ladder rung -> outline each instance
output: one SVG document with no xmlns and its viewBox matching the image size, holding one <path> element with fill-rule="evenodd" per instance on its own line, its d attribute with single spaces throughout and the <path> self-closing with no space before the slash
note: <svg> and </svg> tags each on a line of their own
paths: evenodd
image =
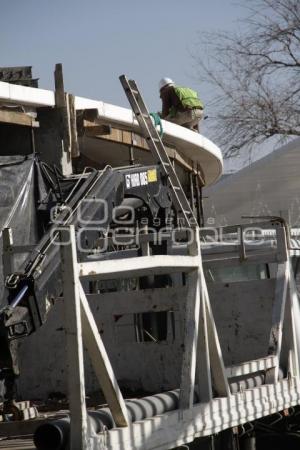
<svg viewBox="0 0 300 450">
<path fill-rule="evenodd" d="M 139 91 L 135 89 L 131 88 L 131 92 L 136 95 L 140 94 L 139 93 Z"/>
<path fill-rule="evenodd" d="M 178 186 L 173 186 L 174 190 L 180 190 L 182 189 Z"/>
<path fill-rule="evenodd" d="M 155 138 L 151 136 L 147 136 L 146 139 L 148 141 L 150 141 L 151 140 L 155 142 L 159 142 L 159 139 L 157 138 Z"/>
</svg>

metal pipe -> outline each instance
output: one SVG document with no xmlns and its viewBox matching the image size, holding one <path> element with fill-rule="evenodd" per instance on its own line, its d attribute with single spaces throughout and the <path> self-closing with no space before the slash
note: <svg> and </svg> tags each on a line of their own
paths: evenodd
<svg viewBox="0 0 300 450">
<path fill-rule="evenodd" d="M 126 404 L 131 422 L 133 422 L 174 410 L 178 408 L 179 400 L 179 389 L 176 390 L 158 394 L 140 399 L 128 400 Z M 38 450 L 64 450 L 68 444 L 70 432 L 70 417 L 64 418 L 50 421 L 37 428 L 34 435 L 34 444 Z M 109 408 L 102 408 L 102 409 L 88 412 L 88 418 L 90 430 L 95 433 L 99 433 L 105 429 L 112 429 L 115 425 Z"/>
<path fill-rule="evenodd" d="M 50 421 L 49 422 L 38 427 L 34 435 L 34 443 L 37 449 L 38 450 L 63 450 L 68 448 L 70 432 L 70 417 L 68 416 L 63 418 Z M 114 423 L 112 417 L 108 408 L 96 411 L 88 411 L 88 424 L 90 431 L 97 434 L 105 429 L 110 429 L 114 427 Z"/>
<path fill-rule="evenodd" d="M 24 285 L 22 288 L 9 304 L 9 305 L 11 308 L 15 308 L 25 296 L 25 295 L 28 291 L 29 290 L 29 286 L 28 285 Z"/>
<path fill-rule="evenodd" d="M 178 409 L 179 403 L 180 389 L 174 390 L 138 399 L 127 400 L 126 405 L 130 421 L 133 422 L 139 421 Z M 70 417 L 51 421 L 38 427 L 34 435 L 34 440 L 37 450 L 64 450 L 69 441 L 70 427 Z M 109 408 L 103 408 L 98 410 L 88 412 L 88 419 L 91 432 L 98 433 L 104 430 L 114 428 L 115 424 Z M 232 391 L 232 393 L 237 392 L 242 388 L 247 389 L 264 384 L 265 378 L 264 374 L 258 374 L 253 376 L 241 377 L 240 380 L 230 383 Z M 194 402 L 199 401 L 196 392 Z"/>
<path fill-rule="evenodd" d="M 170 391 L 139 399 L 131 400 L 126 401 L 126 406 L 129 413 L 130 418 L 132 422 L 139 421 L 151 417 L 162 414 L 166 412 L 174 410 L 178 408 L 180 392 L 178 388 L 177 390 Z"/>
<path fill-rule="evenodd" d="M 265 382 L 265 374 L 263 373 L 259 373 L 255 375 L 246 376 L 242 377 L 237 381 L 234 381 L 230 382 L 231 393 L 236 393 L 242 391 L 240 390 L 252 389 L 259 386 L 263 385 Z"/>
<path fill-rule="evenodd" d="M 60 419 L 51 421 L 38 427 L 34 435 L 34 443 L 37 449 L 48 450 L 59 450 L 65 448 L 67 444 L 69 438 L 70 428 L 70 417 Z"/>
</svg>

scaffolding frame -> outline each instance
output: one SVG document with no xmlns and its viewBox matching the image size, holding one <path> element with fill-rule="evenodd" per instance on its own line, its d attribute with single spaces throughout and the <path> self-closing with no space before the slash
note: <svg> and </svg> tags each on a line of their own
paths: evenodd
<svg viewBox="0 0 300 450">
<path fill-rule="evenodd" d="M 299 334 L 296 323 L 298 300 L 291 274 L 284 227 L 279 224 L 277 230 L 278 247 L 277 256 L 278 267 L 268 353 L 266 357 L 225 368 L 217 331 L 212 312 L 205 280 L 200 249 L 199 228 L 195 230 L 196 239 L 189 245 L 188 256 L 170 255 L 142 256 L 130 258 L 88 262 L 77 262 L 76 238 L 74 225 L 61 231 L 63 290 L 66 318 L 68 378 L 71 424 L 71 450 L 91 450 L 136 449 L 141 450 L 170 449 L 192 441 L 197 437 L 210 435 L 299 404 L 300 398 L 299 363 Z M 187 273 L 188 287 L 185 312 L 184 349 L 181 370 L 179 409 L 134 423 L 130 422 L 124 400 L 80 280 L 124 278 L 152 274 L 173 273 L 179 271 Z M 116 425 L 112 430 L 96 434 L 89 429 L 85 401 L 85 391 L 83 345 L 86 347 L 102 390 Z M 261 370 L 266 372 L 266 384 L 234 394 L 230 390 L 230 378 L 254 373 Z M 279 379 L 280 360 L 282 356 L 283 321 L 290 346 L 288 353 L 288 378 Z M 195 391 L 198 395 L 199 403 L 194 403 Z"/>
</svg>

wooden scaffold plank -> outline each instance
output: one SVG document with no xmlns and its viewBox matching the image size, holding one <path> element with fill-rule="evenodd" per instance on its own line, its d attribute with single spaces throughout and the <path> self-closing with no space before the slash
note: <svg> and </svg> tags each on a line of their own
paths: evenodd
<svg viewBox="0 0 300 450">
<path fill-rule="evenodd" d="M 39 126 L 39 122 L 37 121 L 31 116 L 23 112 L 11 111 L 0 109 L 0 123 L 5 123 L 30 127 L 37 127 Z"/>
</svg>

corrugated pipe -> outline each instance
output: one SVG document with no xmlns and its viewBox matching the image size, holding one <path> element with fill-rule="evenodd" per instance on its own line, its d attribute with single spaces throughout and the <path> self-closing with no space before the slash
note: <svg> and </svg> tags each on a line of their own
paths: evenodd
<svg viewBox="0 0 300 450">
<path fill-rule="evenodd" d="M 126 405 L 128 412 L 130 421 L 135 422 L 171 411 L 178 409 L 180 389 L 175 390 L 146 397 L 139 399 L 127 400 Z M 70 430 L 70 417 L 51 421 L 38 427 L 34 435 L 34 441 L 35 445 L 38 450 L 63 450 L 67 448 L 69 440 Z M 91 432 L 98 433 L 106 429 L 111 429 L 115 427 L 112 415 L 109 408 L 104 408 L 97 410 L 88 412 L 89 427 Z M 242 377 L 237 380 L 230 383 L 232 393 L 262 385 L 265 381 L 265 376 L 262 372 L 245 377 Z M 198 401 L 196 394 L 194 402 Z"/>
</svg>

